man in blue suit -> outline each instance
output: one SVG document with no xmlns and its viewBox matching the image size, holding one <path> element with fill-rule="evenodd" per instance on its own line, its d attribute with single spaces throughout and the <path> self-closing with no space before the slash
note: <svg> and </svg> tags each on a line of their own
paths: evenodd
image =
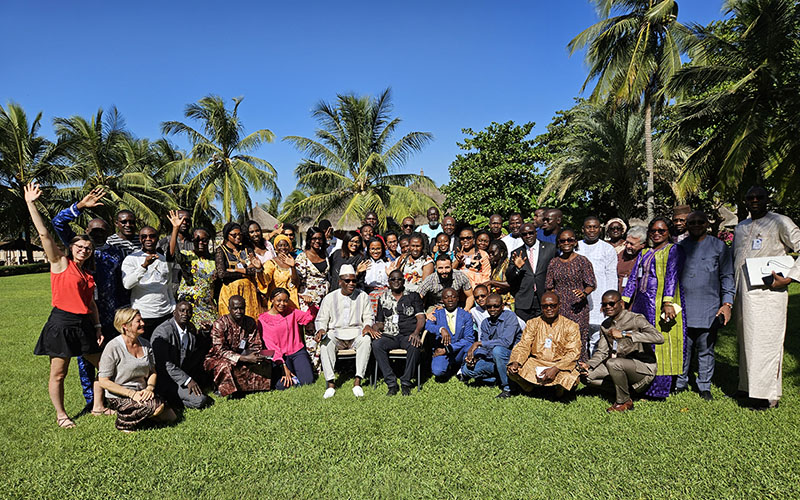
<svg viewBox="0 0 800 500">
<path fill-rule="evenodd" d="M 434 377 L 447 377 L 460 367 L 468 350 L 475 340 L 472 317 L 470 313 L 458 306 L 459 295 L 457 291 L 452 288 L 447 288 L 442 291 L 442 300 L 444 307 L 433 312 L 435 320 L 426 320 L 426 331 L 436 336 L 435 337 L 431 369 Z"/>
</svg>

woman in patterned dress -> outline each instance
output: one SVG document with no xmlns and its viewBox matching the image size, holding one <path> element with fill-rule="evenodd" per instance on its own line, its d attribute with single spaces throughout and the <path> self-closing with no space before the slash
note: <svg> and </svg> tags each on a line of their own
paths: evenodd
<svg viewBox="0 0 800 500">
<path fill-rule="evenodd" d="M 306 238 L 305 251 L 298 255 L 295 268 L 298 276 L 298 291 L 300 302 L 300 310 L 308 311 L 313 307 L 318 309 L 329 289 L 328 276 L 328 261 L 326 253 L 327 240 L 324 231 L 318 227 L 312 227 L 308 229 Z M 305 331 L 305 344 L 311 358 L 312 364 L 317 373 L 321 369 L 318 344 L 314 340 L 315 329 L 313 323 Z"/>
<path fill-rule="evenodd" d="M 507 247 L 501 239 L 496 239 L 490 243 L 488 253 L 492 270 L 489 281 L 484 284 L 488 287 L 490 292 L 500 294 L 503 300 L 503 304 L 514 311 L 514 298 L 510 291 L 510 286 L 507 281 L 506 272 L 509 264 Z"/>
<path fill-rule="evenodd" d="M 253 252 L 243 245 L 243 234 L 241 226 L 234 222 L 228 222 L 223 228 L 223 243 L 215 251 L 216 276 L 222 283 L 218 301 L 219 316 L 228 315 L 228 300 L 234 295 L 240 295 L 245 299 L 246 315 L 255 319 L 263 312 L 258 293 L 261 287 L 266 292 L 261 275 L 262 265 L 259 259 L 255 257 Z"/>
<path fill-rule="evenodd" d="M 383 295 L 383 291 L 388 289 L 388 270 L 390 265 L 385 256 L 386 252 L 384 242 L 376 236 L 367 242 L 367 253 L 365 262 L 367 263 L 368 267 L 365 273 L 365 285 L 364 289 L 370 296 L 370 300 L 373 311 L 373 315 L 377 315 L 378 300 Z"/>
<path fill-rule="evenodd" d="M 581 339 L 581 352 L 580 361 L 586 362 L 588 358 L 589 320 L 589 306 L 587 297 L 596 288 L 596 280 L 591 262 L 585 257 L 574 252 L 577 242 L 574 230 L 565 227 L 558 234 L 556 241 L 561 254 L 551 260 L 548 266 L 546 278 L 546 289 L 555 292 L 560 298 L 560 314 L 578 324 L 580 329 Z"/>
<path fill-rule="evenodd" d="M 459 234 L 459 241 L 460 245 L 455 257 L 453 268 L 464 272 L 468 278 L 473 288 L 479 284 L 489 281 L 491 273 L 491 266 L 489 258 L 486 252 L 478 249 L 475 244 L 475 231 L 470 227 L 464 227 Z"/>
<path fill-rule="evenodd" d="M 425 246 L 425 237 L 420 233 L 414 232 L 408 240 L 408 253 L 394 262 L 391 270 L 396 269 L 402 270 L 404 275 L 406 291 L 417 293 L 423 280 L 434 271 L 434 264 Z"/>
<path fill-rule="evenodd" d="M 274 246 L 276 250 L 276 257 L 266 262 L 263 269 L 263 277 L 267 287 L 265 294 L 268 297 L 275 288 L 283 288 L 287 290 L 289 294 L 289 299 L 292 307 L 299 308 L 298 289 L 299 281 L 297 273 L 295 269 L 295 260 L 292 254 L 293 250 L 293 246 L 289 237 L 281 234 L 275 237 L 274 242 Z M 267 298 L 264 309 L 267 310 L 271 307 L 271 301 Z"/>
<path fill-rule="evenodd" d="M 175 252 L 176 260 L 181 267 L 182 279 L 178 289 L 178 300 L 185 300 L 193 304 L 194 308 L 192 323 L 200 330 L 210 331 L 211 325 L 217 318 L 218 308 L 214 300 L 214 286 L 216 279 L 216 264 L 209 250 L 210 235 L 208 231 L 198 227 L 193 232 L 194 251 L 185 251 Z"/>
</svg>

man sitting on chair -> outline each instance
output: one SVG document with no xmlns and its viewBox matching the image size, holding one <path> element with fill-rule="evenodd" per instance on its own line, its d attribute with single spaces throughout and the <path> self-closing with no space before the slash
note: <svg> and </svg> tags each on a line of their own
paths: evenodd
<svg viewBox="0 0 800 500">
<path fill-rule="evenodd" d="M 357 279 L 356 272 L 352 265 L 343 264 L 339 272 L 339 289 L 327 294 L 322 301 L 315 323 L 317 330 L 315 341 L 319 343 L 321 351 L 320 358 L 327 385 L 323 398 L 327 399 L 335 395 L 334 368 L 338 349 L 353 349 L 356 353 L 356 371 L 354 381 L 353 394 L 357 397 L 363 397 L 364 393 L 360 384 L 365 374 L 371 351 L 371 339 L 380 337 L 380 333 L 373 329 L 373 315 L 369 295 L 360 289 L 356 289 Z"/>
<path fill-rule="evenodd" d="M 375 329 L 383 333 L 371 343 L 374 356 L 388 387 L 388 397 L 398 393 L 397 378 L 392 369 L 389 360 L 389 351 L 396 349 L 406 349 L 405 369 L 400 379 L 403 395 L 408 396 L 411 392 L 411 380 L 419 363 L 420 348 L 422 343 L 420 335 L 425 325 L 424 307 L 419 294 L 406 291 L 404 285 L 404 276 L 402 271 L 398 269 L 390 273 L 388 278 L 389 288 L 379 297 Z"/>
<path fill-rule="evenodd" d="M 445 306 L 431 313 L 425 327 L 427 331 L 435 336 L 433 347 L 433 357 L 431 365 L 432 376 L 441 378 L 451 375 L 462 365 L 467 351 L 476 338 L 473 327 L 472 317 L 469 312 L 458 306 L 459 292 L 452 288 L 445 288 L 442 292 L 442 300 Z"/>
<path fill-rule="evenodd" d="M 607 412 L 623 412 L 634 409 L 631 397 L 631 389 L 637 392 L 643 392 L 653 380 L 657 369 L 657 364 L 653 344 L 663 344 L 664 336 L 650 324 L 644 316 L 625 309 L 620 293 L 615 290 L 608 290 L 602 297 L 602 310 L 607 317 L 601 325 L 601 335 L 596 351 L 587 363 L 580 362 L 580 366 L 589 373 L 585 376 L 587 385 L 600 386 L 606 377 L 610 377 L 616 391 L 616 403 L 608 408 Z"/>
<path fill-rule="evenodd" d="M 555 398 L 563 397 L 565 391 L 570 391 L 575 387 L 579 375 L 576 365 L 581 353 L 581 344 L 580 329 L 577 323 L 559 315 L 559 296 L 551 291 L 543 293 L 540 301 L 542 316 L 528 320 L 520 341 L 513 349 L 508 367 L 509 378 L 515 381 L 524 391 L 529 392 L 536 387 L 555 387 Z"/>
</svg>

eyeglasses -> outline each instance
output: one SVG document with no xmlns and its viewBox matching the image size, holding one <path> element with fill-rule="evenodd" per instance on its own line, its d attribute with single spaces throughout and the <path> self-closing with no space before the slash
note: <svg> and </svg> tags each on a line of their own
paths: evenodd
<svg viewBox="0 0 800 500">
<path fill-rule="evenodd" d="M 559 243 L 572 243 L 577 241 L 576 238 L 572 237 L 574 238 L 563 238 L 558 240 Z"/>
<path fill-rule="evenodd" d="M 526 236 L 535 235 L 537 234 L 536 231 L 526 231 L 528 232 L 523 232 L 519 234 L 522 236 Z"/>
<path fill-rule="evenodd" d="M 649 230 L 650 233 L 665 234 L 669 231 L 667 229 L 659 228 L 654 228 Z"/>
<path fill-rule="evenodd" d="M 415 226 L 412 224 L 403 224 L 402 227 L 405 228 L 412 228 Z"/>
<path fill-rule="evenodd" d="M 343 283 L 352 284 L 357 283 L 357 280 L 355 279 L 350 279 L 340 278 Z"/>
<path fill-rule="evenodd" d="M 766 199 L 766 195 L 749 195 L 745 197 L 746 202 L 747 201 L 760 201 Z"/>
<path fill-rule="evenodd" d="M 122 219 L 117 221 L 117 223 L 121 225 L 135 225 L 136 223 L 136 221 L 131 219 Z"/>
<path fill-rule="evenodd" d="M 469 241 L 474 239 L 474 236 L 461 236 L 460 239 L 463 240 Z"/>
<path fill-rule="evenodd" d="M 705 221 L 697 220 L 687 221 L 687 226 L 701 226 L 705 225 L 706 222 Z"/>
<path fill-rule="evenodd" d="M 480 299 L 484 298 L 488 296 L 487 294 L 483 294 L 479 295 L 475 294 L 474 296 L 476 299 Z"/>
<path fill-rule="evenodd" d="M 619 301 L 620 300 L 615 300 L 617 301 L 601 302 L 601 306 L 604 307 L 612 307 L 616 305 Z"/>
<path fill-rule="evenodd" d="M 487 304 L 485 307 L 485 309 L 495 309 L 502 308 L 502 305 L 498 304 Z"/>
<path fill-rule="evenodd" d="M 229 236 L 234 238 L 238 238 L 242 237 L 242 233 L 229 233 Z"/>
<path fill-rule="evenodd" d="M 78 251 L 89 252 L 93 250 L 93 248 L 89 246 L 74 245 L 75 250 Z"/>
<path fill-rule="evenodd" d="M 544 309 L 554 309 L 559 307 L 559 304 L 541 304 L 541 308 Z"/>
<path fill-rule="evenodd" d="M 311 241 L 322 241 L 326 238 L 322 237 L 313 237 L 312 236 Z"/>
<path fill-rule="evenodd" d="M 140 234 L 140 240 L 144 240 L 151 239 L 155 240 L 158 238 L 157 234 L 145 233 L 147 234 Z"/>
<path fill-rule="evenodd" d="M 392 277 L 388 278 L 388 281 L 392 282 L 397 281 L 404 281 L 404 278 L 402 277 Z"/>
</svg>

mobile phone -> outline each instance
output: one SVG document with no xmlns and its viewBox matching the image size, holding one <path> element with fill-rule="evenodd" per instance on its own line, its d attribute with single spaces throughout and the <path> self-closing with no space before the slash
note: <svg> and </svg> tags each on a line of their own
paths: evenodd
<svg viewBox="0 0 800 500">
<path fill-rule="evenodd" d="M 772 274 L 765 276 L 762 279 L 764 283 L 767 287 L 771 287 L 774 281 L 774 277 Z M 783 278 L 784 277 L 783 273 L 776 273 L 776 275 Z"/>
</svg>

